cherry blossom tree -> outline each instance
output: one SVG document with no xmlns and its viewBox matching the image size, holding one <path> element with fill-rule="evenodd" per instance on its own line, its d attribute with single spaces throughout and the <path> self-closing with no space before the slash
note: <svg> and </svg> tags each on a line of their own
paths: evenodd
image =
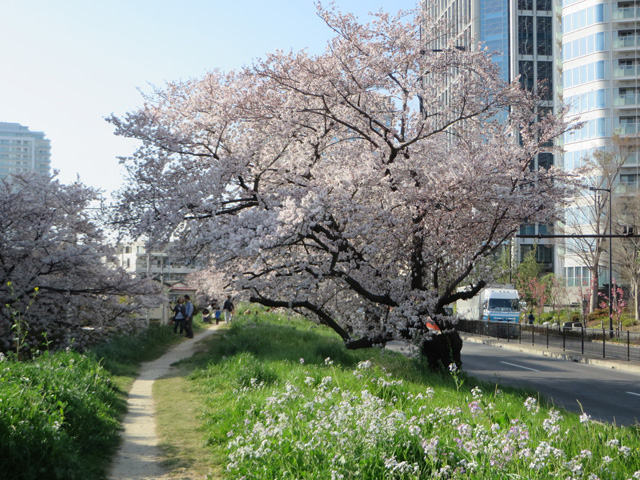
<svg viewBox="0 0 640 480">
<path fill-rule="evenodd" d="M 605 301 L 601 301 L 599 305 L 601 309 L 605 309 L 609 307 L 609 302 L 612 302 L 611 309 L 611 319 L 614 320 L 617 325 L 621 326 L 621 318 L 625 308 L 627 307 L 627 302 L 624 298 L 624 290 L 616 284 L 615 276 L 612 281 L 610 296 L 606 295 L 605 293 L 599 292 L 599 296 Z"/>
<path fill-rule="evenodd" d="M 274 52 L 248 69 L 227 73 L 215 71 L 200 79 L 166 85 L 147 95 L 145 106 L 122 117 L 110 117 L 117 134 L 142 140 L 142 146 L 129 158 L 122 159 L 129 172 L 129 183 L 121 192 L 115 222 L 134 235 L 146 235 L 160 241 L 178 237 L 183 252 L 207 257 L 236 278 L 236 288 L 263 305 L 301 310 L 335 330 L 350 348 L 367 347 L 398 338 L 423 338 L 425 317 L 430 316 L 447 332 L 450 328 L 443 308 L 458 299 L 473 296 L 490 280 L 491 258 L 495 250 L 515 233 L 520 223 L 548 223 L 556 219 L 567 189 L 566 176 L 556 169 L 532 172 L 529 165 L 537 153 L 549 150 L 554 138 L 567 128 L 561 120 L 538 112 L 538 100 L 515 84 L 503 84 L 488 53 L 481 49 L 457 50 L 454 38 L 448 48 L 435 48 L 445 26 L 401 13 L 395 17 L 381 12 L 364 25 L 350 15 L 320 8 L 318 14 L 335 33 L 324 54 L 312 56 L 304 52 Z M 426 351 L 434 337 L 427 336 Z"/>
<path fill-rule="evenodd" d="M 13 350 L 23 355 L 48 343 L 48 348 L 58 348 L 72 345 L 78 349 L 112 331 L 124 328 L 133 322 L 132 314 L 143 305 L 142 300 L 152 300 L 155 288 L 144 281 L 134 279 L 111 263 L 112 252 L 87 208 L 97 197 L 97 192 L 79 183 L 64 185 L 45 176 L 26 174 L 0 180 L 0 352 Z"/>
<path fill-rule="evenodd" d="M 197 305 L 206 306 L 212 305 L 217 306 L 221 309 L 223 302 L 227 295 L 232 293 L 231 290 L 233 286 L 233 280 L 226 277 L 225 272 L 214 268 L 209 268 L 189 274 L 186 278 L 186 283 L 191 286 L 197 289 L 197 295 L 195 300 Z"/>
</svg>

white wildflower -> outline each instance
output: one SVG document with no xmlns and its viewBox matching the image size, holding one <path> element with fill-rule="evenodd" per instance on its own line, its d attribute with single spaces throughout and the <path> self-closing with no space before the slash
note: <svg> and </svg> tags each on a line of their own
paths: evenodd
<svg viewBox="0 0 640 480">
<path fill-rule="evenodd" d="M 581 416 L 580 417 L 580 422 L 583 424 L 590 422 L 591 418 L 591 416 L 583 412 Z"/>
<path fill-rule="evenodd" d="M 365 360 L 367 361 L 362 361 L 358 363 L 357 367 L 359 370 L 368 369 L 370 368 L 372 364 L 370 360 Z"/>
</svg>

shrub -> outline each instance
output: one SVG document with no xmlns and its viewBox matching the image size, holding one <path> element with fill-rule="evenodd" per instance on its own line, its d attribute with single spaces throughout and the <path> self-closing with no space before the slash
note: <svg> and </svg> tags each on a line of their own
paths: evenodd
<svg viewBox="0 0 640 480">
<path fill-rule="evenodd" d="M 600 317 L 607 318 L 608 318 L 608 309 L 605 309 L 600 308 L 596 309 L 587 315 L 587 321 L 591 321 L 603 319 Z"/>
</svg>

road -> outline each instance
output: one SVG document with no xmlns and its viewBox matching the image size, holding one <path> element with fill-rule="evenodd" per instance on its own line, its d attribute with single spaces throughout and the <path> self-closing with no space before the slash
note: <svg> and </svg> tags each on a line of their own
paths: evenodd
<svg viewBox="0 0 640 480">
<path fill-rule="evenodd" d="M 626 372 L 520 352 L 484 344 L 465 341 L 462 351 L 463 370 L 470 375 L 491 383 L 531 388 L 539 392 L 554 404 L 576 413 L 582 413 L 581 407 L 595 420 L 623 425 L 633 425 L 640 421 L 640 374 Z"/>
</svg>

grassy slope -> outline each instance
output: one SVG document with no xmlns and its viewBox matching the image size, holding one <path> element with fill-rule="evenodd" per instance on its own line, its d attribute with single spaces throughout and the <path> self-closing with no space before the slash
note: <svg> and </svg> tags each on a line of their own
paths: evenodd
<svg viewBox="0 0 640 480">
<path fill-rule="evenodd" d="M 289 384 L 313 398 L 325 375 L 330 375 L 343 392 L 370 389 L 387 402 L 398 398 L 408 412 L 413 412 L 413 397 L 433 387 L 437 394 L 426 403 L 435 411 L 455 404 L 464 411 L 456 422 L 467 422 L 480 430 L 482 421 L 488 429 L 493 423 L 507 429 L 511 421 L 527 416 L 523 404 L 532 393 L 504 388 L 500 394 L 494 386 L 480 384 L 481 389 L 488 393 L 479 401 L 486 407 L 482 418 L 464 417 L 473 398 L 471 389 L 476 385 L 474 379 L 429 373 L 422 363 L 405 358 L 397 354 L 374 349 L 348 352 L 333 333 L 308 322 L 283 319 L 273 314 L 251 313 L 239 319 L 225 335 L 211 338 L 206 351 L 182 362 L 180 368 L 184 374 L 192 372 L 188 381 L 177 376 L 158 382 L 155 392 L 159 405 L 159 424 L 165 450 L 176 467 L 176 478 L 202 478 L 203 473 L 209 471 L 211 478 L 224 478 L 231 432 L 247 423 L 254 427 L 265 420 L 246 413 L 255 405 L 262 415 L 267 415 L 270 394 L 285 396 L 283 386 Z M 588 430 L 581 426 L 577 416 L 562 412 L 564 419 L 558 423 L 564 434 L 573 440 L 562 447 L 571 458 L 584 449 L 591 448 L 596 456 L 608 456 L 609 450 L 604 446 L 609 439 L 618 438 L 637 452 L 640 443 L 637 430 L 590 425 Z M 358 363 L 369 359 L 391 381 L 391 386 L 379 386 L 387 380 L 367 376 L 360 384 L 353 374 Z M 543 408 L 527 427 L 537 442 L 545 442 L 549 433 L 542 420 L 548 420 L 549 411 Z M 307 459 L 300 457 L 295 460 L 285 456 L 275 460 L 275 465 L 259 464 L 261 468 L 281 471 L 293 463 L 300 463 L 298 474 L 303 479 Z M 367 455 L 374 457 L 365 467 L 373 471 L 381 468 L 374 458 L 386 454 L 375 451 Z M 455 432 L 446 423 L 441 428 L 448 436 L 449 448 L 453 448 Z M 307 429 L 305 423 L 285 426 L 292 431 Z M 304 403 L 298 404 L 294 401 L 289 407 L 302 410 Z M 300 432 L 300 442 L 310 439 L 309 434 Z M 305 387 L 302 380 L 312 378 L 310 387 Z M 333 366 L 324 365 L 327 357 L 332 359 Z M 184 423 L 184 428 L 176 429 L 177 423 Z M 182 402 L 185 409 L 175 408 Z M 404 452 L 410 458 L 416 453 Z M 602 478 L 618 478 L 604 474 Z M 403 387 L 393 385 L 398 380 Z M 593 436 L 599 439 L 593 446 Z M 286 449 L 295 448 L 292 442 Z"/>
</svg>

